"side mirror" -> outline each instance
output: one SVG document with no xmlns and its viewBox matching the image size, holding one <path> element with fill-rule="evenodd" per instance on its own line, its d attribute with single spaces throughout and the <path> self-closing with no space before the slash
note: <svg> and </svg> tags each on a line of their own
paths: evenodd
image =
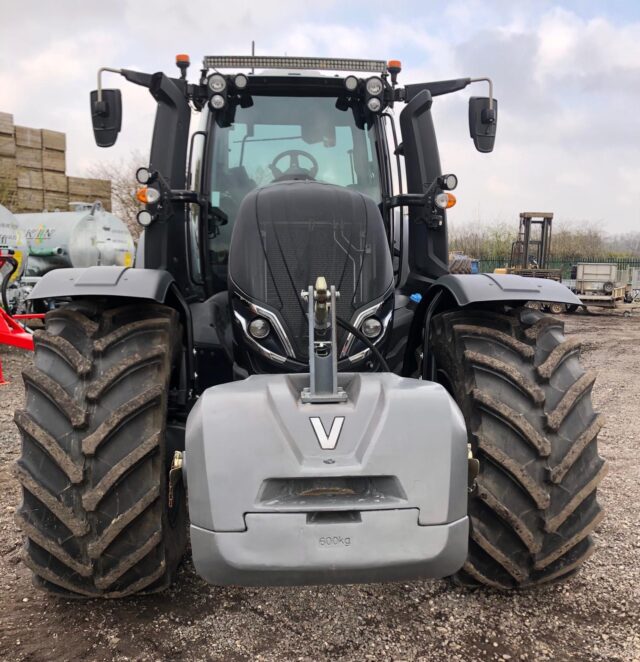
<svg viewBox="0 0 640 662">
<path fill-rule="evenodd" d="M 498 103 L 496 98 L 492 100 L 493 107 L 490 109 L 490 99 L 487 97 L 471 97 L 469 100 L 469 123 L 470 135 L 474 142 L 475 147 L 479 152 L 488 153 L 492 151 L 494 147 L 497 125 L 497 117 Z"/>
<path fill-rule="evenodd" d="M 97 145 L 101 147 L 109 147 L 115 144 L 117 136 L 121 129 L 122 111 L 122 106 L 121 91 L 118 89 L 102 89 L 102 100 L 98 102 L 98 92 L 95 90 L 91 92 L 90 97 L 92 122 L 95 140 Z"/>
</svg>

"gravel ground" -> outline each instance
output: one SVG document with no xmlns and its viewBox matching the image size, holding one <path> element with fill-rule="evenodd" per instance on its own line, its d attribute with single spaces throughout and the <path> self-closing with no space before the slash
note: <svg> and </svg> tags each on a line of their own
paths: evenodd
<svg viewBox="0 0 640 662">
<path fill-rule="evenodd" d="M 22 404 L 22 384 L 18 373 L 31 360 L 27 353 L 2 347 L 0 353 L 10 385 L 0 386 L 0 657 L 6 660 L 399 660 L 640 660 L 640 515 L 640 418 L 636 399 L 640 393 L 640 317 L 604 314 L 564 316 L 568 332 L 584 337 L 583 362 L 599 371 L 593 398 L 598 409 L 607 415 L 607 425 L 600 436 L 600 452 L 610 462 L 610 471 L 599 496 L 608 514 L 595 536 L 599 548 L 580 573 L 565 582 L 509 595 L 490 590 L 464 591 L 441 581 L 334 587 L 248 589 L 210 587 L 197 577 L 187 559 L 173 589 L 163 594 L 114 602 L 81 602 L 60 600 L 38 592 L 31 584 L 30 573 L 19 560 L 21 542 L 13 523 L 13 512 L 19 498 L 18 487 L 9 470 L 19 451 L 18 433 L 12 422 L 14 408 Z"/>
</svg>

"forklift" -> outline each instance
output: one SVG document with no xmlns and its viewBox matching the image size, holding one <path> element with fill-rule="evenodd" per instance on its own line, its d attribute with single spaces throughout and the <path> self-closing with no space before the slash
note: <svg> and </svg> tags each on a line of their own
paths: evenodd
<svg viewBox="0 0 640 662">
<path fill-rule="evenodd" d="M 503 273 L 514 274 L 526 277 L 544 278 L 558 282 L 562 281 L 562 269 L 549 269 L 548 264 L 550 250 L 553 213 L 524 212 L 520 213 L 518 237 L 512 244 L 509 262 L 507 268 L 497 268 L 494 273 Z M 539 302 L 535 301 L 528 304 L 531 308 L 547 311 L 556 314 L 577 310 L 575 304 L 564 305 L 557 302 Z"/>
<path fill-rule="evenodd" d="M 548 264 L 551 242 L 553 213 L 521 212 L 519 222 L 518 239 L 513 242 L 507 272 L 527 277 L 549 278 L 560 283 L 563 272 L 559 269 L 549 269 Z"/>
</svg>

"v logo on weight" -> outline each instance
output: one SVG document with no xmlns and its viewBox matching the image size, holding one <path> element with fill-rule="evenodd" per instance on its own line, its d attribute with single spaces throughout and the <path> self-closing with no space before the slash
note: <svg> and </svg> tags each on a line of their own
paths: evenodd
<svg viewBox="0 0 640 662">
<path fill-rule="evenodd" d="M 336 448 L 345 418 L 344 416 L 343 416 L 333 418 L 329 432 L 326 431 L 320 418 L 318 417 L 310 417 L 310 421 L 320 446 L 323 450 L 333 450 Z"/>
</svg>

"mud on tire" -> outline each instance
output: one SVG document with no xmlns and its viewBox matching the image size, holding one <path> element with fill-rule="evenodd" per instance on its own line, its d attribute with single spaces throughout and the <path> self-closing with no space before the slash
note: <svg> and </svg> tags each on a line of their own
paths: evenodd
<svg viewBox="0 0 640 662">
<path fill-rule="evenodd" d="M 33 572 L 37 586 L 66 596 L 113 597 L 160 590 L 168 585 L 185 549 L 186 539 L 186 511 L 182 492 L 170 513 L 167 507 L 167 464 L 165 434 L 168 389 L 173 362 L 180 347 L 180 330 L 174 310 L 154 304 L 135 304 L 104 310 L 92 304 L 72 304 L 46 314 L 46 330 L 35 332 L 35 361 L 23 373 L 26 390 L 26 408 L 17 411 L 14 418 L 22 436 L 22 452 L 13 469 L 23 488 L 23 499 L 15 518 L 25 537 L 23 560 Z"/>
<path fill-rule="evenodd" d="M 590 534 L 604 517 L 596 498 L 596 490 L 608 468 L 597 452 L 597 436 L 604 420 L 592 410 L 591 392 L 595 377 L 592 371 L 585 372 L 579 362 L 580 341 L 564 338 L 562 322 L 532 309 L 521 308 L 503 313 L 479 310 L 463 310 L 433 316 L 431 338 L 438 379 L 449 389 L 463 411 L 473 450 L 481 465 L 476 487 L 468 502 L 471 525 L 468 560 L 453 580 L 464 585 L 487 585 L 504 590 L 558 579 L 577 569 L 592 553 Z"/>
</svg>

